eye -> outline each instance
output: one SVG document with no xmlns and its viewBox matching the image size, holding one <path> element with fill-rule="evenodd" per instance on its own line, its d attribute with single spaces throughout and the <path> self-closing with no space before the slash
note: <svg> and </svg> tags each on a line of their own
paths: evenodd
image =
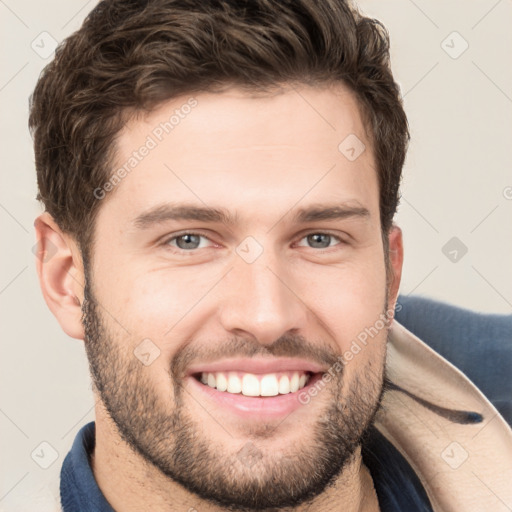
<svg viewBox="0 0 512 512">
<path fill-rule="evenodd" d="M 208 242 L 213 243 L 208 237 L 200 233 L 190 232 L 185 232 L 173 236 L 165 241 L 164 245 L 169 246 L 182 251 L 189 252 L 208 247 Z M 326 249 L 333 246 L 343 244 L 343 240 L 339 237 L 329 233 L 315 232 L 302 237 L 297 245 L 300 246 L 304 246 L 303 240 L 306 241 L 307 246 L 317 249 Z M 336 241 L 337 243 L 332 243 Z"/>
<path fill-rule="evenodd" d="M 178 249 L 186 251 L 204 248 L 205 246 L 201 244 L 201 239 L 205 240 L 210 241 L 207 237 L 201 234 L 197 233 L 190 232 L 186 232 L 172 237 L 168 239 L 165 243 L 165 245 L 169 245 Z"/>
<path fill-rule="evenodd" d="M 306 240 L 307 243 L 311 244 L 310 247 L 321 249 L 325 249 L 331 247 L 331 242 L 336 239 L 338 242 L 343 243 L 342 239 L 332 234 L 319 232 L 314 232 L 316 233 L 311 233 L 303 237 L 301 240 Z"/>
</svg>

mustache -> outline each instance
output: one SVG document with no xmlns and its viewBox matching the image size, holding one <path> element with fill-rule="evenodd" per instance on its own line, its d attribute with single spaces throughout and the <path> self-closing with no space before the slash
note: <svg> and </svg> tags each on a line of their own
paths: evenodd
<svg viewBox="0 0 512 512">
<path fill-rule="evenodd" d="M 184 344 L 176 353 L 170 368 L 171 374 L 175 380 L 181 380 L 185 377 L 188 367 L 194 362 L 200 361 L 206 363 L 224 359 L 237 357 L 249 358 L 258 356 L 267 357 L 292 357 L 308 359 L 323 366 L 332 367 L 341 355 L 324 341 L 314 343 L 309 341 L 301 335 L 285 334 L 271 344 L 263 345 L 255 340 L 239 337 L 234 337 L 222 342 L 217 342 L 199 346 L 193 343 Z"/>
</svg>

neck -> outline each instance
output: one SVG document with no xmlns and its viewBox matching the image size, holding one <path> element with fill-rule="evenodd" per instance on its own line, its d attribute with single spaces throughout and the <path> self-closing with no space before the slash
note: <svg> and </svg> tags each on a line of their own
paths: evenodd
<svg viewBox="0 0 512 512">
<path fill-rule="evenodd" d="M 98 406 L 96 410 L 96 440 L 95 449 L 91 457 L 91 465 L 94 476 L 102 493 L 113 508 L 120 512 L 133 512 L 143 510 L 151 510 L 155 512 L 175 512 L 182 511 L 221 512 L 225 510 L 201 499 L 196 495 L 189 492 L 180 485 L 163 474 L 130 448 L 121 438 L 106 411 Z M 279 509 L 284 512 L 327 512 L 379 512 L 379 505 L 370 473 L 363 463 L 359 448 L 343 471 L 325 491 L 308 502 L 293 508 Z"/>
</svg>

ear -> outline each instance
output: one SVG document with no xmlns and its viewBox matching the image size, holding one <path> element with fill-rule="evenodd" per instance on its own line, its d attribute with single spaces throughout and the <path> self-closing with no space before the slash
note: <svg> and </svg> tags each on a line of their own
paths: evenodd
<svg viewBox="0 0 512 512">
<path fill-rule="evenodd" d="M 84 339 L 84 334 L 81 319 L 81 305 L 83 301 L 84 277 L 82 258 L 76 242 L 68 235 L 62 232 L 53 219 L 48 213 L 44 213 L 35 220 L 35 228 L 37 240 L 36 266 L 43 295 L 48 306 L 58 321 L 63 330 L 70 336 L 77 339 Z"/>
<path fill-rule="evenodd" d="M 389 246 L 389 250 L 390 272 L 388 286 L 388 311 L 394 311 L 401 281 L 403 262 L 403 247 L 402 230 L 397 225 L 393 224 L 388 234 Z"/>
</svg>

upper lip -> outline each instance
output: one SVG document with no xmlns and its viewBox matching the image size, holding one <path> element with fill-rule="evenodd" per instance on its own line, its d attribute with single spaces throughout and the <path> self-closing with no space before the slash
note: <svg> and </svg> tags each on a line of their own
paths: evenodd
<svg viewBox="0 0 512 512">
<path fill-rule="evenodd" d="M 231 358 L 208 363 L 194 365 L 189 368 L 188 373 L 190 375 L 201 373 L 207 373 L 237 371 L 256 374 L 264 374 L 289 371 L 300 371 L 316 373 L 325 371 L 320 365 L 308 360 L 296 358 Z"/>
</svg>

